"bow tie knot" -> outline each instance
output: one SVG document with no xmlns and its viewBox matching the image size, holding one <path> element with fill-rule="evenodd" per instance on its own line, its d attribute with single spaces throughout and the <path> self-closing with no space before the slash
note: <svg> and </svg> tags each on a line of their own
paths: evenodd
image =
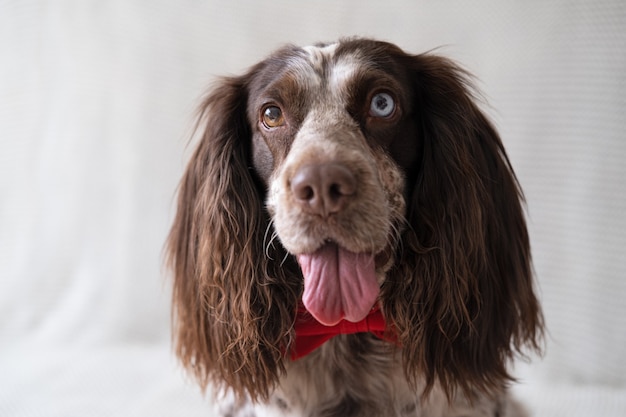
<svg viewBox="0 0 626 417">
<path fill-rule="evenodd" d="M 290 356 L 293 361 L 307 355 L 335 336 L 342 334 L 370 333 L 383 340 L 398 343 L 394 333 L 390 331 L 379 307 L 377 306 L 362 320 L 358 322 L 351 322 L 346 320 L 342 320 L 334 326 L 327 326 L 320 323 L 302 306 L 298 306 L 295 327 L 296 336 L 294 345 Z"/>
</svg>

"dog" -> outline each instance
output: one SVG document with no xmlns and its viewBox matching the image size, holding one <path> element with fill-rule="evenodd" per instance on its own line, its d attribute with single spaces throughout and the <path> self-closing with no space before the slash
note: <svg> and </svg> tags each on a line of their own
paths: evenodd
<svg viewBox="0 0 626 417">
<path fill-rule="evenodd" d="M 286 46 L 250 68 L 245 75 L 221 79 L 202 101 L 194 134 L 200 138 L 179 186 L 177 212 L 168 240 L 168 257 L 174 275 L 173 306 L 176 355 L 204 389 L 210 385 L 218 394 L 222 416 L 427 416 L 508 417 L 525 415 L 523 409 L 506 391 L 513 379 L 508 368 L 512 359 L 527 350 L 540 351 L 544 325 L 541 309 L 535 294 L 523 194 L 497 131 L 479 108 L 469 73 L 450 60 L 432 53 L 411 55 L 392 44 L 371 39 L 351 38 L 307 47 Z"/>
</svg>

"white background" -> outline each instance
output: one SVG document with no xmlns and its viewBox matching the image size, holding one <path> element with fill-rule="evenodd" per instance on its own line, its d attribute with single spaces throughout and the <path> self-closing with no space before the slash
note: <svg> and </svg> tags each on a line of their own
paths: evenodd
<svg viewBox="0 0 626 417">
<path fill-rule="evenodd" d="M 417 53 L 441 46 L 437 52 L 454 58 L 475 74 L 490 106 L 487 110 L 499 129 L 527 196 L 536 273 L 549 329 L 546 356 L 518 367 L 520 383 L 515 390 L 537 416 L 626 416 L 626 82 L 626 3 L 619 1 L 386 1 L 381 2 L 349 1 L 44 1 L 0 1 L 0 416 L 210 416 L 209 403 L 186 378 L 171 355 L 169 320 L 170 280 L 162 264 L 162 248 L 174 211 L 174 192 L 191 149 L 186 146 L 194 110 L 203 91 L 219 75 L 238 74 L 284 43 L 307 44 L 353 35 L 372 36 L 396 43 L 409 52 Z"/>
</svg>

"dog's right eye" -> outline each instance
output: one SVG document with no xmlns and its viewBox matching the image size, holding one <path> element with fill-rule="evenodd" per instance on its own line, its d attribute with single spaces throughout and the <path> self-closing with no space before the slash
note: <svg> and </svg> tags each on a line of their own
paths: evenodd
<svg viewBox="0 0 626 417">
<path fill-rule="evenodd" d="M 262 122 L 265 127 L 269 129 L 278 127 L 284 125 L 284 119 L 282 111 L 278 106 L 271 105 L 264 108 L 262 112 Z"/>
</svg>

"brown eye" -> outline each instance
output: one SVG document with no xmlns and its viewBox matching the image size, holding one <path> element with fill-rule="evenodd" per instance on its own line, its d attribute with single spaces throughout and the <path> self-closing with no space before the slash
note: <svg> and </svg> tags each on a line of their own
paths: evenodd
<svg viewBox="0 0 626 417">
<path fill-rule="evenodd" d="M 263 111 L 262 117 L 262 121 L 263 125 L 267 128 L 275 128 L 284 125 L 284 118 L 282 112 L 280 108 L 276 106 L 267 106 Z"/>
</svg>

